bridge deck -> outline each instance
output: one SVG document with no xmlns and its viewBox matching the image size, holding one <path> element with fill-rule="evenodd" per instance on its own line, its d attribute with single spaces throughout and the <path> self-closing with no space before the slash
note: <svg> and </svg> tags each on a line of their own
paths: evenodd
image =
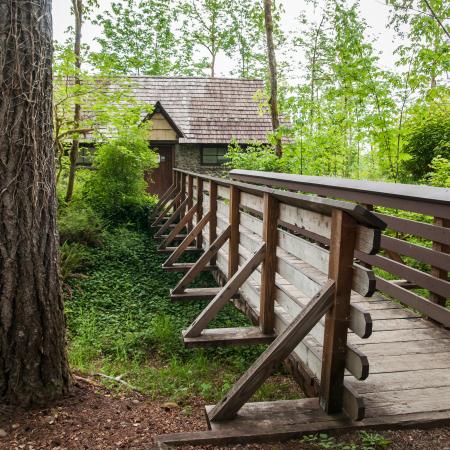
<svg viewBox="0 0 450 450">
<path fill-rule="evenodd" d="M 365 381 L 359 381 L 349 376 L 349 381 L 359 394 L 364 396 L 366 408 L 366 418 L 393 416 L 415 413 L 425 413 L 424 420 L 432 419 L 435 414 L 441 419 L 443 411 L 450 422 L 450 332 L 424 319 L 395 303 L 385 299 L 378 294 L 363 303 L 363 307 L 372 314 L 373 326 L 373 333 L 368 339 L 362 340 L 355 336 L 349 335 L 350 341 L 368 356 L 370 365 L 370 375 Z"/>
</svg>

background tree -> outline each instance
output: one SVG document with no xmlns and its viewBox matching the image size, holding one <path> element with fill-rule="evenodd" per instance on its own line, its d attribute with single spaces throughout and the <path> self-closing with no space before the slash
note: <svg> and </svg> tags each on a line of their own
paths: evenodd
<svg viewBox="0 0 450 450">
<path fill-rule="evenodd" d="M 97 40 L 101 47 L 101 53 L 108 55 L 114 69 L 121 74 L 150 75 L 166 75 L 177 72 L 186 54 L 179 61 L 178 43 L 172 29 L 173 22 L 176 17 L 177 13 L 173 0 L 121 0 L 112 3 L 110 9 L 97 16 L 95 22 L 102 27 L 102 34 Z M 190 51 L 187 47 L 183 51 Z"/>
<path fill-rule="evenodd" d="M 267 50 L 269 71 L 270 89 L 270 95 L 269 102 L 271 114 L 272 126 L 275 138 L 276 154 L 280 158 L 282 155 L 282 148 L 281 139 L 277 132 L 279 128 L 280 124 L 278 110 L 278 89 L 277 70 L 277 66 L 273 34 L 272 4 L 272 0 L 264 0 L 264 16 L 267 44 Z"/>
<path fill-rule="evenodd" d="M 52 78 L 51 74 L 52 48 L 51 2 L 47 0 L 24 2 L 9 0 L 0 5 L 0 46 L 2 53 L 0 60 L 0 85 L 2 96 L 0 111 L 0 229 L 0 296 L 1 303 L 0 322 L 0 402 L 25 406 L 47 403 L 65 394 L 69 390 L 70 378 L 66 356 L 63 308 L 58 272 L 58 243 L 56 227 L 56 206 L 54 152 L 52 142 Z"/>
<path fill-rule="evenodd" d="M 231 18 L 233 4 L 232 0 L 188 0 L 181 3 L 181 10 L 184 16 L 183 25 L 180 31 L 182 35 L 182 39 L 186 47 L 192 49 L 195 55 L 200 50 L 207 53 L 209 57 L 205 57 L 195 64 L 198 69 L 209 69 L 209 75 L 213 78 L 216 74 L 216 65 L 217 57 L 221 51 L 226 55 L 230 57 L 234 45 L 235 39 L 234 35 L 230 31 L 232 28 L 232 22 Z"/>
</svg>

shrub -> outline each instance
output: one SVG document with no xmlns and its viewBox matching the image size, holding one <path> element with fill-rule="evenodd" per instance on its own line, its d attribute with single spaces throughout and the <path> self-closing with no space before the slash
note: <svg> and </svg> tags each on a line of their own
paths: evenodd
<svg viewBox="0 0 450 450">
<path fill-rule="evenodd" d="M 92 246 L 96 246 L 102 243 L 102 233 L 105 227 L 105 222 L 89 205 L 76 201 L 64 207 L 60 207 L 58 218 L 58 223 L 60 238 L 60 242 L 62 245 L 67 242 L 76 243 Z"/>
<path fill-rule="evenodd" d="M 87 198 L 92 206 L 105 218 L 113 224 L 130 221 L 140 222 L 146 215 L 153 202 L 152 197 L 146 193 L 146 183 L 144 176 L 146 172 L 157 166 L 157 158 L 156 153 L 150 150 L 144 137 L 137 134 L 126 134 L 118 137 L 99 147 L 94 160 L 94 170 L 86 187 Z"/>
<path fill-rule="evenodd" d="M 60 246 L 60 276 L 63 282 L 67 282 L 68 279 L 76 277 L 80 275 L 80 272 L 88 266 L 90 262 L 90 254 L 87 248 L 81 244 L 65 242 L 64 244 Z"/>
<path fill-rule="evenodd" d="M 438 155 L 432 161 L 429 167 L 433 170 L 427 174 L 425 178 L 426 182 L 434 186 L 441 187 L 450 187 L 450 160 Z"/>
</svg>

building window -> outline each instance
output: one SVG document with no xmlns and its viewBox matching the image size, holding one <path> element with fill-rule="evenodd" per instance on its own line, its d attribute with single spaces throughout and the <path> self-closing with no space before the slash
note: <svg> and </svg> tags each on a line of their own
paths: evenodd
<svg viewBox="0 0 450 450">
<path fill-rule="evenodd" d="M 228 159 L 224 156 L 227 152 L 227 146 L 203 146 L 201 150 L 201 164 L 204 165 L 218 166 L 223 164 Z"/>
</svg>

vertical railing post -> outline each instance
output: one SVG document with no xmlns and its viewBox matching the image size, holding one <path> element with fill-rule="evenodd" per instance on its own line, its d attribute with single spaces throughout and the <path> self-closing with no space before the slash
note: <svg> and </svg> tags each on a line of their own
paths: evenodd
<svg viewBox="0 0 450 450">
<path fill-rule="evenodd" d="M 441 279 L 448 280 L 448 272 L 443 269 L 435 267 L 431 267 L 431 275 L 437 278 Z M 450 253 L 450 246 L 439 242 L 433 242 L 432 249 L 443 253 Z M 439 305 L 444 306 L 446 305 L 446 298 L 437 294 L 430 292 L 430 301 Z M 434 225 L 437 226 L 448 228 L 450 227 L 450 219 L 435 217 L 434 220 Z"/>
<path fill-rule="evenodd" d="M 324 337 L 320 386 L 320 405 L 328 414 L 341 413 L 343 401 L 343 386 L 347 346 L 347 337 L 350 312 L 350 304 L 353 270 L 353 259 L 357 228 L 357 224 L 354 218 L 341 210 L 333 209 L 332 216 L 329 268 L 329 278 L 335 281 L 336 286 L 333 305 L 326 315 Z"/>
<path fill-rule="evenodd" d="M 183 201 L 186 197 L 186 175 L 187 174 L 183 173 L 181 175 L 181 194 L 182 192 L 181 201 Z M 182 212 L 181 210 L 180 213 L 180 218 L 184 216 L 186 212 L 186 208 L 183 208 Z"/>
<path fill-rule="evenodd" d="M 198 204 L 196 217 L 197 221 L 197 223 L 200 221 L 203 216 L 203 180 L 199 175 L 197 178 L 197 204 Z M 197 238 L 197 247 L 198 249 L 202 249 L 203 237 L 202 233 L 200 233 Z"/>
<path fill-rule="evenodd" d="M 229 221 L 230 229 L 229 247 L 228 264 L 228 280 L 237 272 L 239 265 L 239 227 L 240 217 L 239 213 L 240 195 L 239 189 L 235 185 L 230 185 Z"/>
<path fill-rule="evenodd" d="M 276 251 L 278 240 L 278 227 L 279 205 L 278 200 L 268 193 L 264 193 L 263 200 L 263 239 L 266 244 L 266 250 L 264 259 L 262 264 L 261 279 L 260 310 L 260 328 L 263 333 L 268 334 L 273 332 L 274 322 L 275 277 L 276 275 L 277 261 Z"/>
<path fill-rule="evenodd" d="M 209 242 L 210 244 L 216 240 L 217 236 L 217 196 L 218 188 L 217 183 L 211 180 L 210 182 L 209 197 L 209 209 L 210 213 L 209 226 Z M 210 262 L 211 266 L 216 264 L 216 255 L 214 255 Z"/>
<path fill-rule="evenodd" d="M 188 204 L 187 209 L 189 210 L 192 208 L 193 204 L 193 177 L 190 173 L 187 177 L 187 181 L 188 185 L 187 190 Z M 190 219 L 188 223 L 187 228 L 188 232 L 192 231 L 193 226 L 192 219 Z"/>
</svg>

